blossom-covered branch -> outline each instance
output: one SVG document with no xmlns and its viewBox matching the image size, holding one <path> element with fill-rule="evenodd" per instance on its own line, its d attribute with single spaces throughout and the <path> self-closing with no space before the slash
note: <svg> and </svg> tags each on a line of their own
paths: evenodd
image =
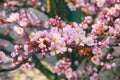
<svg viewBox="0 0 120 80">
<path fill-rule="evenodd" d="M 108 69 L 109 70 L 113 68 L 116 68 L 117 63 L 113 61 L 116 59 L 120 58 L 120 56 L 113 56 L 114 51 L 114 47 L 120 47 L 120 1 L 118 0 L 48 0 L 46 1 L 46 5 L 42 4 L 42 1 L 38 0 L 34 0 L 24 1 L 23 2 L 18 0 L 19 1 L 9 1 L 5 2 L 3 6 L 5 10 L 0 12 L 0 25 L 1 30 L 4 29 L 0 34 L 0 38 L 3 39 L 7 40 L 14 44 L 14 52 L 13 50 L 11 54 L 11 59 L 12 67 L 11 67 L 7 69 L 0 69 L 0 73 L 1 72 L 11 71 L 18 68 L 22 66 L 27 69 L 29 69 L 32 67 L 26 62 L 31 56 L 35 65 L 36 63 L 35 67 L 43 72 L 48 78 L 52 80 L 51 76 L 55 76 L 55 77 L 59 76 L 62 79 L 75 80 L 80 79 L 85 75 L 87 75 L 86 80 L 89 78 L 91 80 L 98 80 L 100 79 L 99 72 L 100 74 L 102 68 Z M 45 68 L 44 69 L 42 64 L 36 64 L 40 61 L 34 55 L 39 51 L 43 58 L 47 56 L 55 56 L 57 57 L 57 61 L 55 65 L 55 69 L 57 74 L 55 74 L 51 72 Z M 72 15 L 66 14 L 69 13 L 73 14 L 78 11 L 80 13 L 73 15 L 78 17 L 79 18 L 79 22 L 78 23 L 75 17 L 75 20 L 74 20 Z M 6 55 L 2 51 L 0 54 L 0 62 L 4 61 L 4 58 L 2 58 Z M 85 64 L 84 68 L 80 71 L 78 67 L 82 67 L 82 64 Z M 67 10 L 63 10 L 64 7 Z M 17 44 L 15 40 L 19 42 Z M 28 8 L 30 7 L 35 7 L 33 8 Z M 1 47 L 0 49 L 5 49 Z M 81 15 L 84 13 L 84 16 Z M 50 18 L 47 17 L 49 16 Z M 46 70 L 48 71 L 43 71 Z"/>
<path fill-rule="evenodd" d="M 26 56 L 26 58 L 21 62 L 19 62 L 18 65 L 17 63 L 15 67 L 13 66 L 14 67 L 4 68 L 6 69 L 2 68 L 4 69 L 0 68 L 0 73 L 3 72 L 5 72 L 12 71 L 18 68 L 23 64 L 27 62 L 26 61 L 30 58 L 36 53 L 38 52 L 35 51 Z"/>
</svg>

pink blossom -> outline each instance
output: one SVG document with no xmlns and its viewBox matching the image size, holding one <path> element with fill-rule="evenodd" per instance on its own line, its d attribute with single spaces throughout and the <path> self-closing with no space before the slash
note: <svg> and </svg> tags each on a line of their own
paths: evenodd
<svg viewBox="0 0 120 80">
<path fill-rule="evenodd" d="M 93 20 L 91 16 L 86 16 L 83 22 L 90 24 Z"/>
<path fill-rule="evenodd" d="M 70 48 L 68 48 L 68 52 L 70 52 L 71 54 L 72 50 L 71 48 Z"/>
<path fill-rule="evenodd" d="M 60 53 L 62 53 L 66 51 L 67 50 L 66 45 L 64 42 L 59 42 L 61 43 L 55 43 L 51 44 L 51 48 L 50 46 L 51 50 L 50 54 L 53 55 Z"/>
<path fill-rule="evenodd" d="M 111 66 L 113 68 L 117 66 L 116 63 L 112 63 Z"/>
<path fill-rule="evenodd" d="M 94 64 L 99 65 L 100 63 L 100 61 L 99 57 L 95 56 L 94 55 L 91 59 L 91 60 Z"/>
<path fill-rule="evenodd" d="M 96 0 L 97 2 L 97 6 L 99 7 L 103 7 L 106 1 L 107 0 Z"/>
<path fill-rule="evenodd" d="M 103 52 L 101 48 L 95 47 L 92 52 L 94 52 L 92 53 L 100 58 L 103 56 Z"/>
<path fill-rule="evenodd" d="M 19 45 L 14 45 L 14 49 L 16 49 L 20 48 Z"/>
<path fill-rule="evenodd" d="M 14 26 L 13 29 L 15 31 L 19 34 L 23 34 L 24 30 L 23 28 L 16 26 Z"/>
<path fill-rule="evenodd" d="M 93 46 L 94 44 L 94 36 L 89 36 L 85 39 L 85 43 L 89 46 Z"/>
<path fill-rule="evenodd" d="M 108 53 L 106 58 L 109 60 L 113 58 L 112 54 Z"/>
<path fill-rule="evenodd" d="M 104 66 L 104 62 L 101 62 L 100 65 L 103 66 Z"/>
<path fill-rule="evenodd" d="M 73 63 L 77 66 L 79 65 L 79 62 L 77 60 Z"/>
<path fill-rule="evenodd" d="M 16 67 L 16 64 L 14 63 L 13 62 L 11 66 L 13 67 Z"/>
<path fill-rule="evenodd" d="M 21 61 L 19 62 L 23 61 L 23 57 L 21 56 L 19 56 L 18 59 L 18 61 Z"/>
<path fill-rule="evenodd" d="M 20 22 L 19 20 L 19 25 L 22 26 L 27 26 L 28 25 L 28 21 L 22 20 Z"/>
<path fill-rule="evenodd" d="M 30 70 L 32 67 L 33 66 L 28 63 L 24 63 L 26 64 L 22 64 L 22 66 L 25 70 L 26 69 Z"/>
<path fill-rule="evenodd" d="M 29 48 L 29 45 L 25 44 L 24 47 L 25 52 L 28 52 Z"/>
<path fill-rule="evenodd" d="M 109 63 L 105 63 L 105 68 L 107 69 L 111 69 L 112 67 Z"/>
<path fill-rule="evenodd" d="M 94 75 L 90 76 L 90 80 L 99 80 L 99 75 L 97 73 L 93 73 L 93 74 Z"/>
<path fill-rule="evenodd" d="M 12 57 L 16 57 L 16 53 L 14 52 L 12 52 L 11 55 Z"/>
<path fill-rule="evenodd" d="M 118 10 L 120 10 L 120 4 L 115 4 L 115 8 Z"/>
<path fill-rule="evenodd" d="M 7 21 L 10 22 L 14 22 L 18 20 L 19 18 L 19 13 L 10 13 L 12 14 L 8 17 L 10 18 L 7 18 Z"/>
<path fill-rule="evenodd" d="M 67 59 L 61 59 L 63 60 L 59 60 L 56 64 L 55 66 L 55 70 L 56 70 L 58 75 L 65 74 L 66 74 L 69 78 L 71 74 L 70 73 L 72 70 L 70 66 L 71 66 L 71 62 L 67 61 L 65 60 Z"/>
<path fill-rule="evenodd" d="M 75 11 L 76 9 L 75 5 L 73 3 L 69 3 L 67 4 L 71 11 Z"/>
</svg>

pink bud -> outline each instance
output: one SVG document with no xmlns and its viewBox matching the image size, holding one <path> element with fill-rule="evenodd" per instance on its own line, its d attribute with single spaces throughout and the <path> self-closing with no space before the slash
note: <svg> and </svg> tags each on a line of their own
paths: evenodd
<svg viewBox="0 0 120 80">
<path fill-rule="evenodd" d="M 15 59 L 12 58 L 11 61 L 13 64 L 15 61 Z"/>
<path fill-rule="evenodd" d="M 19 55 L 18 51 L 17 53 L 16 51 L 16 55 Z"/>
<path fill-rule="evenodd" d="M 111 65 L 113 68 L 116 67 L 116 63 L 112 63 Z"/>
<path fill-rule="evenodd" d="M 23 61 L 23 57 L 19 56 L 18 59 L 18 61 Z"/>
<path fill-rule="evenodd" d="M 15 51 L 16 53 L 20 51 L 18 50 L 17 48 Z"/>
<path fill-rule="evenodd" d="M 41 8 L 42 12 L 45 12 L 46 8 L 44 6 L 42 7 Z"/>
<path fill-rule="evenodd" d="M 79 65 L 79 62 L 77 60 L 73 63 L 77 66 Z"/>
<path fill-rule="evenodd" d="M 26 43 L 24 46 L 24 50 L 27 51 L 28 51 L 28 47 L 29 47 Z"/>
<path fill-rule="evenodd" d="M 26 64 L 22 64 L 22 67 L 29 70 L 30 69 L 33 67 L 28 63 L 24 63 Z"/>
<path fill-rule="evenodd" d="M 104 66 L 104 63 L 102 62 L 99 64 L 102 66 Z"/>
<path fill-rule="evenodd" d="M 12 57 L 16 57 L 16 56 L 15 52 L 12 52 L 11 55 Z"/>
<path fill-rule="evenodd" d="M 111 69 L 111 65 L 110 64 L 106 64 L 105 68 L 106 66 L 106 69 Z"/>
<path fill-rule="evenodd" d="M 67 44 L 71 45 L 70 44 L 73 42 L 71 40 L 67 40 Z"/>
<path fill-rule="evenodd" d="M 14 49 L 18 49 L 19 47 L 20 46 L 16 45 L 15 44 Z"/>
<path fill-rule="evenodd" d="M 70 52 L 71 54 L 72 50 L 71 48 L 70 48 L 68 48 L 68 52 Z"/>
<path fill-rule="evenodd" d="M 49 50 L 45 48 L 45 51 L 47 51 Z"/>
<path fill-rule="evenodd" d="M 16 63 L 15 65 L 14 63 L 10 66 L 15 67 L 16 67 Z"/>
<path fill-rule="evenodd" d="M 42 50 L 41 50 L 42 53 L 46 51 Z"/>
<path fill-rule="evenodd" d="M 44 52 L 42 52 L 42 55 L 45 56 L 47 54 Z"/>
<path fill-rule="evenodd" d="M 102 45 L 102 42 L 97 43 L 100 45 Z"/>
<path fill-rule="evenodd" d="M 22 48 L 24 46 L 20 45 L 19 48 Z"/>
<path fill-rule="evenodd" d="M 50 46 L 48 49 L 51 50 L 52 50 Z"/>
</svg>

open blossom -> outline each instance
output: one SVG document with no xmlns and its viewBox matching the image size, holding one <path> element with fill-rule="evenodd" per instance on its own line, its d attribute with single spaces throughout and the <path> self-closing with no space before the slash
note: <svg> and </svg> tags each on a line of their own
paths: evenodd
<svg viewBox="0 0 120 80">
<path fill-rule="evenodd" d="M 97 6 L 99 7 L 103 7 L 104 3 L 105 5 L 106 0 L 97 0 Z"/>
<path fill-rule="evenodd" d="M 20 26 L 26 27 L 27 26 L 29 22 L 25 20 L 20 20 L 19 23 Z"/>
<path fill-rule="evenodd" d="M 16 26 L 14 26 L 13 30 L 14 28 L 14 32 L 15 30 L 18 34 L 22 34 L 24 30 L 23 28 Z"/>
<path fill-rule="evenodd" d="M 71 79 L 74 75 L 73 76 L 73 72 L 72 68 L 68 68 L 65 72 L 65 74 L 68 80 L 72 80 Z"/>
<path fill-rule="evenodd" d="M 108 17 L 110 15 L 111 16 L 115 16 L 115 17 L 119 16 L 119 12 L 118 11 L 115 7 L 111 7 L 108 11 L 107 13 Z"/>
<path fill-rule="evenodd" d="M 94 48 L 93 48 L 92 52 L 94 52 L 92 53 L 100 58 L 103 56 L 103 52 L 101 48 L 96 47 Z"/>
<path fill-rule="evenodd" d="M 67 44 L 72 44 L 70 43 L 75 42 L 76 45 L 84 46 L 84 42 L 86 38 L 85 35 L 85 31 L 79 26 L 78 25 L 78 24 L 74 22 L 73 25 L 66 25 L 63 29 L 63 36 L 64 38 L 67 42 Z M 75 27 L 72 27 L 73 26 Z"/>
<path fill-rule="evenodd" d="M 118 10 L 120 10 L 120 4 L 115 4 L 115 8 Z"/>
<path fill-rule="evenodd" d="M 85 33 L 83 30 L 79 30 L 78 33 L 77 32 L 75 36 L 76 36 L 75 40 L 76 44 L 83 46 L 84 46 L 86 38 Z"/>
<path fill-rule="evenodd" d="M 29 35 L 30 40 L 31 39 L 35 37 L 35 32 L 31 32 Z"/>
<path fill-rule="evenodd" d="M 59 47 L 60 51 L 62 52 L 66 52 L 67 49 L 66 44 L 66 43 L 61 41 Z"/>
<path fill-rule="evenodd" d="M 103 25 L 99 20 L 97 23 L 92 25 L 92 29 L 93 28 L 91 32 L 92 33 L 101 34 L 104 30 Z"/>
<path fill-rule="evenodd" d="M 117 34 L 118 33 L 117 30 L 112 27 L 109 28 L 109 33 L 112 34 Z"/>
<path fill-rule="evenodd" d="M 61 40 L 61 34 L 56 32 L 57 33 L 52 33 L 51 31 L 51 33 L 53 37 L 53 39 L 55 42 L 59 40 L 60 38 Z"/>
<path fill-rule="evenodd" d="M 51 44 L 50 50 L 51 50 L 50 54 L 54 56 L 56 54 L 60 53 L 59 47 L 58 46 L 53 44 L 52 46 Z"/>
<path fill-rule="evenodd" d="M 59 42 L 61 43 L 52 43 L 50 49 L 51 50 L 50 54 L 53 55 L 60 53 L 62 53 L 66 51 L 67 50 L 66 45 L 64 42 Z"/>
<path fill-rule="evenodd" d="M 19 18 L 19 13 L 10 13 L 12 14 L 8 17 L 10 18 L 7 18 L 7 21 L 10 22 L 14 22 L 18 20 Z"/>
<path fill-rule="evenodd" d="M 94 36 L 89 36 L 85 39 L 85 43 L 89 46 L 93 46 L 94 44 Z"/>
<path fill-rule="evenodd" d="M 99 65 L 100 61 L 99 57 L 97 56 L 93 56 L 91 59 L 91 60 L 94 64 Z"/>
<path fill-rule="evenodd" d="M 120 31 L 120 25 L 119 21 L 120 23 L 120 18 L 117 18 L 114 22 L 115 29 L 117 32 L 118 34 Z"/>
</svg>

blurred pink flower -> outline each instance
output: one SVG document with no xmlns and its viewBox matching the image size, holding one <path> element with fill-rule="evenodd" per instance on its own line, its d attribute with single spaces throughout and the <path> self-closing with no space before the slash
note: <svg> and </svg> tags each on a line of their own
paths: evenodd
<svg viewBox="0 0 120 80">
<path fill-rule="evenodd" d="M 7 17 L 7 21 L 10 22 L 14 22 L 18 20 L 19 20 L 19 13 L 11 13 L 9 17 L 8 19 Z"/>
</svg>

